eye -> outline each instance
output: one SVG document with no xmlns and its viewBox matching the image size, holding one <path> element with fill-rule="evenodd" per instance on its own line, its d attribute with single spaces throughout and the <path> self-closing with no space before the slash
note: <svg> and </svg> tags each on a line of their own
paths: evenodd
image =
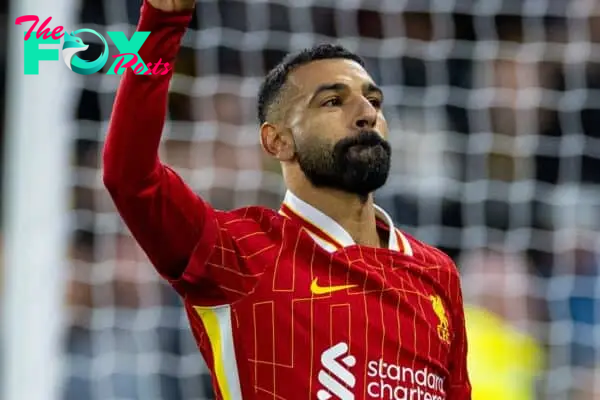
<svg viewBox="0 0 600 400">
<path fill-rule="evenodd" d="M 323 107 L 334 107 L 341 106 L 342 104 L 342 99 L 339 97 L 335 97 L 329 99 L 322 104 Z"/>
<path fill-rule="evenodd" d="M 370 98 L 369 101 L 373 106 L 374 107 L 378 109 L 381 108 L 382 104 L 382 100 L 377 98 Z"/>
</svg>

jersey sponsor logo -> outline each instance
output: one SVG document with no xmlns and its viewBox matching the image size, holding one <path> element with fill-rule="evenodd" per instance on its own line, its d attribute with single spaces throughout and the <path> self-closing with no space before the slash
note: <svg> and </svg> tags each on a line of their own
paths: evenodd
<svg viewBox="0 0 600 400">
<path fill-rule="evenodd" d="M 382 359 L 369 361 L 367 365 L 367 377 L 369 378 L 366 387 L 368 398 L 395 400 L 445 400 L 444 379 L 438 375 L 430 371 L 427 367 L 419 369 L 384 362 Z"/>
<path fill-rule="evenodd" d="M 312 294 L 317 295 L 321 295 L 328 294 L 351 288 L 357 287 L 357 285 L 347 285 L 325 286 L 320 286 L 318 283 L 318 278 L 315 278 L 312 282 L 310 288 Z"/>
<path fill-rule="evenodd" d="M 321 356 L 321 362 L 322 368 L 319 372 L 318 379 L 323 388 L 316 393 L 319 400 L 326 400 L 334 398 L 341 400 L 355 400 L 354 394 L 349 390 L 356 385 L 356 379 L 350 370 L 356 363 L 356 358 L 348 353 L 349 348 L 347 343 L 341 342 L 324 351 Z"/>
<path fill-rule="evenodd" d="M 436 295 L 431 295 L 429 298 L 431 302 L 433 310 L 437 316 L 439 321 L 437 328 L 437 332 L 440 339 L 444 342 L 448 344 L 450 343 L 450 339 L 449 324 L 445 309 L 442 301 L 440 297 Z"/>
<path fill-rule="evenodd" d="M 365 366 L 367 370 L 367 380 L 365 384 L 366 396 L 358 397 L 365 399 L 411 400 L 445 400 L 444 378 L 430 371 L 427 367 L 418 369 L 386 362 L 382 359 L 368 361 Z M 322 387 L 317 393 L 318 400 L 352 400 L 356 398 L 352 389 L 356 386 L 356 377 L 350 369 L 356 365 L 357 359 L 349 353 L 349 347 L 347 343 L 341 342 L 324 351 L 321 356 L 321 362 L 322 368 L 319 372 L 318 379 Z"/>
</svg>

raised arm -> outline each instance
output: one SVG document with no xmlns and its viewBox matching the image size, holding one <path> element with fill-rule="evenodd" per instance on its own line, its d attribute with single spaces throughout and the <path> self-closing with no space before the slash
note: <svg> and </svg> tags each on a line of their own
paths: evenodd
<svg viewBox="0 0 600 400">
<path fill-rule="evenodd" d="M 201 236 L 209 208 L 182 180 L 174 171 L 161 163 L 158 157 L 158 150 L 166 115 L 168 89 L 173 70 L 164 75 L 135 75 L 129 67 L 121 80 L 114 105 L 103 156 L 103 176 L 104 182 L 121 216 L 137 241 L 161 274 L 167 278 L 176 279 L 183 273 L 191 255 Z M 155 63 L 160 60 L 172 66 L 180 47 L 180 42 L 191 19 L 194 0 L 144 0 L 138 31 L 151 31 L 150 35 L 139 51 L 140 57 L 147 63 Z"/>
</svg>

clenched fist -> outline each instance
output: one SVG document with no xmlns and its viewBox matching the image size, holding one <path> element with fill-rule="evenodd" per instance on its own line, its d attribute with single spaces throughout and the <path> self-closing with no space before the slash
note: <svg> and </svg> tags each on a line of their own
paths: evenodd
<svg viewBox="0 0 600 400">
<path fill-rule="evenodd" d="M 160 10 L 169 12 L 170 11 L 179 11 L 188 10 L 194 8 L 196 0 L 147 0 L 148 3 L 155 8 Z"/>
</svg>

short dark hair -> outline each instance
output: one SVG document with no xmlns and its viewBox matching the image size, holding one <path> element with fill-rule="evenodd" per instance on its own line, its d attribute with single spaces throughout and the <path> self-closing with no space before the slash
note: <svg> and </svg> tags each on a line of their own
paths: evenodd
<svg viewBox="0 0 600 400">
<path fill-rule="evenodd" d="M 317 60 L 334 59 L 346 59 L 354 61 L 364 67 L 365 65 L 364 60 L 359 56 L 353 53 L 342 46 L 329 44 L 322 44 L 301 51 L 296 53 L 289 54 L 267 74 L 261 85 L 258 95 L 258 118 L 261 125 L 267 120 L 267 116 L 269 109 L 280 93 L 287 80 L 289 74 L 298 67 Z"/>
</svg>

